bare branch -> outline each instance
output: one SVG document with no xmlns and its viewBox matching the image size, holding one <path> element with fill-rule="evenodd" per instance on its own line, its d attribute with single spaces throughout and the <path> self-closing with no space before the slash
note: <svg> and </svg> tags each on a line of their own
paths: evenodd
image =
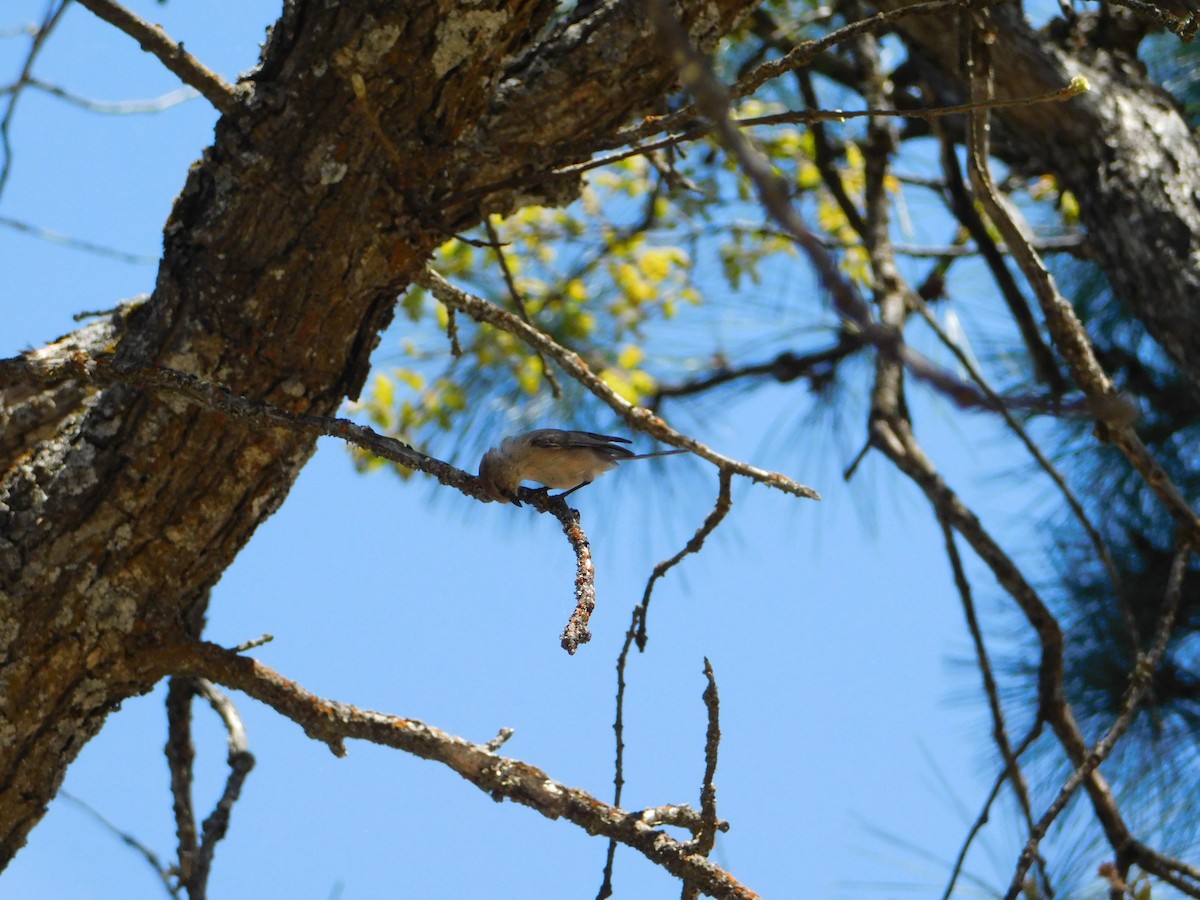
<svg viewBox="0 0 1200 900">
<path fill-rule="evenodd" d="M 716 806 L 716 790 L 714 782 L 720 738 L 719 715 L 719 700 L 716 682 L 710 661 L 706 657 L 704 661 L 704 673 L 708 683 L 702 696 L 709 716 L 705 744 L 705 768 L 701 790 L 701 808 L 696 836 L 692 843 L 697 853 L 707 857 L 714 847 L 716 834 L 721 824 L 717 817 Z M 681 895 L 684 900 L 694 900 L 700 894 L 695 885 L 685 881 Z"/>
<path fill-rule="evenodd" d="M 11 126 L 22 90 L 31 84 L 33 66 L 45 43 L 60 20 L 70 0 L 61 0 L 57 4 L 49 6 L 43 22 L 33 29 L 30 47 L 17 80 L 8 90 L 8 103 L 0 123 L 0 148 L 4 156 L 3 163 L 0 167 L 0 195 L 2 195 L 12 168 L 12 147 L 10 139 Z"/>
<path fill-rule="evenodd" d="M 451 309 L 447 311 L 446 329 L 447 337 L 450 343 L 451 354 L 455 359 L 459 358 L 464 354 L 459 340 L 457 320 L 456 312 Z"/>
<path fill-rule="evenodd" d="M 936 246 L 928 246 L 900 243 L 896 243 L 893 248 L 896 254 L 916 259 L 925 258 L 958 258 L 985 255 L 982 246 L 958 245 Z M 1086 245 L 1086 236 L 1077 232 L 1076 233 L 1038 238 L 1032 242 L 1034 249 L 1043 254 L 1060 252 L 1075 255 L 1085 255 L 1081 252 Z M 992 243 L 1000 255 L 1008 255 L 1009 251 L 1005 245 Z"/>
<path fill-rule="evenodd" d="M 226 115 L 236 115 L 241 109 L 235 88 L 184 50 L 183 45 L 172 40 L 161 27 L 146 21 L 113 0 L 77 0 L 80 4 L 105 21 L 137 40 L 142 49 L 158 58 L 166 68 L 205 97 L 217 110 Z"/>
<path fill-rule="evenodd" d="M 996 778 L 986 798 L 982 809 L 969 830 L 954 864 L 947 886 L 942 896 L 942 900 L 950 900 L 958 877 L 961 873 L 969 849 L 976 835 L 989 820 L 991 807 L 998 796 L 1005 782 L 1013 771 L 1012 767 L 1006 764 Z M 1013 752 L 1012 756 L 1014 765 L 1041 733 L 1043 724 L 1039 718 Z M 1039 855 L 1039 865 L 1043 867 L 1044 888 L 1047 897 L 1055 896 L 1044 873 L 1044 862 Z"/>
<path fill-rule="evenodd" d="M 1116 5 L 1123 6 L 1129 9 L 1152 18 L 1165 28 L 1176 34 L 1185 41 L 1190 41 L 1195 35 L 1200 18 L 1195 13 L 1186 17 L 1179 17 L 1163 9 L 1159 5 L 1141 0 L 1111 0 Z"/>
<path fill-rule="evenodd" d="M 941 13 L 962 5 L 963 0 L 928 0 L 896 10 L 879 13 L 843 26 L 816 40 L 803 42 L 790 50 L 782 58 L 764 63 L 741 78 L 730 92 L 736 99 L 750 95 L 769 80 L 808 65 L 821 53 L 855 36 L 881 28 L 907 16 Z M 618 132 L 612 138 L 596 149 L 612 148 L 645 138 L 650 135 L 673 130 L 693 121 L 699 110 L 699 104 L 693 104 L 667 115 L 647 118 L 638 124 Z"/>
<path fill-rule="evenodd" d="M 716 790 L 714 782 L 720 740 L 721 736 L 719 720 L 719 697 L 715 676 L 710 662 L 706 657 L 704 661 L 704 672 L 707 682 L 703 697 L 708 715 L 708 721 L 705 745 L 705 769 L 701 791 L 701 827 L 696 839 L 697 851 L 706 856 L 712 851 L 719 826 L 716 808 Z"/>
<path fill-rule="evenodd" d="M 131 253 L 92 242 L 72 237 L 54 230 L 45 228 L 5 216 L 0 216 L 0 225 L 59 245 L 132 264 L 149 265 L 158 262 L 158 256 Z"/>
<path fill-rule="evenodd" d="M 689 450 L 717 466 L 779 490 L 807 499 L 821 499 L 817 492 L 781 474 L 760 469 L 717 453 L 693 438 L 668 426 L 664 420 L 646 408 L 633 405 L 618 394 L 588 367 L 580 356 L 524 322 L 518 317 L 481 298 L 456 288 L 434 271 L 427 269 L 417 280 L 442 303 L 465 312 L 473 318 L 515 335 L 553 359 L 571 377 L 605 403 L 632 427 L 671 445 Z"/>
<path fill-rule="evenodd" d="M 781 58 L 763 64 L 740 79 L 734 90 L 734 95 L 740 98 L 753 93 L 767 81 L 793 70 L 806 66 L 822 52 L 854 37 L 876 31 L 900 19 L 912 16 L 945 13 L 952 9 L 963 5 L 962 0 L 931 0 L 911 4 L 899 9 L 882 12 L 848 24 L 832 31 L 816 40 L 802 42 Z"/>
<path fill-rule="evenodd" d="M 723 366 L 705 375 L 675 384 L 658 385 L 649 408 L 658 409 L 663 399 L 698 394 L 737 380 L 766 376 L 780 383 L 788 383 L 806 376 L 815 381 L 865 344 L 861 338 L 843 332 L 839 334 L 837 342 L 826 349 L 803 354 L 784 350 L 769 361 L 733 367 Z"/>
<path fill-rule="evenodd" d="M 1024 751 L 1042 731 L 1042 721 L 1039 717 L 1017 749 L 1013 750 L 1008 734 L 998 688 L 976 613 L 971 588 L 949 523 L 939 515 L 947 554 L 976 654 L 976 659 L 992 719 L 992 734 L 1004 765 L 980 814 L 965 840 L 943 896 L 944 900 L 949 900 L 966 855 L 975 835 L 987 820 L 990 807 L 1004 782 L 1009 779 L 1029 828 L 1033 828 L 1033 819 L 1027 784 L 1019 765 L 1019 760 Z M 1043 860 L 1039 858 L 1045 891 L 1048 897 L 1053 897 Z"/>
<path fill-rule="evenodd" d="M 326 743 L 337 756 L 345 755 L 344 740 L 352 738 L 392 747 L 446 766 L 495 799 L 508 799 L 532 809 L 551 819 L 565 818 L 589 833 L 612 838 L 638 851 L 676 877 L 694 883 L 709 896 L 747 900 L 759 896 L 685 844 L 643 822 L 638 815 L 607 804 L 581 790 L 551 779 L 544 771 L 518 760 L 498 756 L 484 744 L 472 743 L 411 718 L 391 716 L 320 698 L 260 663 L 210 643 L 190 642 L 151 650 L 144 658 L 150 677 L 168 674 L 202 677 L 247 694 L 301 725 L 308 736 Z"/>
<path fill-rule="evenodd" d="M 1026 298 L 1022 293 L 1004 258 L 1008 250 L 997 245 L 978 210 L 974 199 L 964 181 L 956 150 L 942 123 L 935 123 L 933 131 L 939 142 L 941 163 L 945 179 L 945 195 L 950 210 L 974 241 L 990 271 L 993 279 L 1016 324 L 1033 362 L 1035 375 L 1058 396 L 1067 390 L 1067 384 L 1049 347 L 1043 339 Z"/>
<path fill-rule="evenodd" d="M 287 411 L 268 403 L 239 396 L 225 386 L 206 382 L 189 373 L 163 367 L 127 368 L 117 369 L 109 357 L 93 358 L 69 349 L 66 355 L 53 355 L 43 352 L 0 360 L 0 388 L 24 382 L 52 384 L 71 379 L 100 384 L 123 382 L 154 390 L 164 390 L 181 395 L 207 408 L 239 418 L 259 427 L 271 425 L 314 436 L 324 435 L 338 438 L 380 457 L 427 474 L 473 498 L 486 502 L 486 497 L 475 476 L 416 450 L 400 441 L 379 434 L 370 428 L 342 418 Z M 528 491 L 530 504 L 545 512 L 545 498 Z"/>
<path fill-rule="evenodd" d="M 191 880 L 204 895 L 217 843 L 225 837 L 233 807 L 239 796 L 246 778 L 255 765 L 255 758 L 250 752 L 243 722 L 236 708 L 230 699 L 205 678 L 195 681 L 195 694 L 204 698 L 222 719 L 228 734 L 228 753 L 227 762 L 230 770 L 222 794 L 212 812 L 205 820 L 202 827 L 202 838 Z M 190 900 L 200 900 L 195 891 L 189 890 Z"/>
<path fill-rule="evenodd" d="M 731 489 L 732 472 L 720 470 L 718 495 L 712 510 L 684 548 L 673 556 L 657 564 L 645 588 L 641 602 L 633 609 L 631 622 L 616 664 L 617 675 L 616 710 L 613 728 L 615 737 L 614 786 L 614 806 L 620 805 L 624 782 L 623 766 L 624 760 L 624 702 L 626 686 L 626 672 L 629 653 L 635 641 L 640 651 L 644 652 L 647 640 L 646 625 L 648 605 L 655 583 L 688 554 L 698 552 L 707 538 L 727 515 L 732 506 Z M 598 900 L 611 896 L 612 892 L 611 882 L 615 855 L 616 841 L 610 841 Z"/>
<path fill-rule="evenodd" d="M 640 819 L 648 824 L 665 824 L 687 829 L 696 835 L 705 826 L 701 812 L 686 804 L 643 809 L 637 813 Z M 718 821 L 717 825 L 719 830 L 724 832 L 729 830 L 729 822 Z"/>
<path fill-rule="evenodd" d="M 1109 576 L 1130 628 L 1130 635 L 1136 646 L 1138 638 L 1132 615 L 1122 593 L 1121 580 L 1106 543 L 1066 481 L 1017 420 L 1009 411 L 1010 405 L 994 391 L 962 347 L 947 334 L 924 301 L 918 296 L 913 298 L 919 312 L 941 342 L 955 357 L 968 375 L 1002 416 L 1006 424 L 1026 448 L 1037 464 L 1050 478 L 1089 537 Z"/>
<path fill-rule="evenodd" d="M 154 870 L 169 896 L 176 898 L 180 896 L 179 888 L 172 884 L 170 872 L 162 863 L 155 852 L 146 845 L 128 833 L 122 830 L 89 804 L 64 789 L 60 789 L 58 796 L 74 804 L 87 813 L 103 827 L 141 855 Z"/>
<path fill-rule="evenodd" d="M 1020 893 L 1024 879 L 1041 839 L 1078 789 L 1110 754 L 1118 741 L 1132 723 L 1151 684 L 1153 676 L 1165 655 L 1181 600 L 1183 581 L 1188 562 L 1195 551 L 1191 544 L 1185 542 L 1177 551 L 1171 568 L 1154 641 L 1149 650 L 1139 657 L 1119 715 L 1110 728 L 1068 779 L 1053 802 L 1033 829 L 1020 857 L 1006 896 L 1007 900 L 1014 900 Z M 1135 846 L 1113 844 L 1119 859 L 1126 858 L 1155 875 L 1161 860 L 1144 858 Z M 1175 884 L 1189 896 L 1200 897 L 1200 881 L 1187 885 Z"/>
<path fill-rule="evenodd" d="M 242 653 L 266 645 L 274 640 L 274 636 L 268 632 L 260 636 L 242 643 L 233 648 L 233 652 Z"/>
<path fill-rule="evenodd" d="M 26 380 L 52 384 L 70 378 L 103 383 L 122 381 L 148 388 L 170 390 L 212 409 L 241 418 L 260 428 L 265 425 L 280 426 L 299 433 L 337 437 L 375 455 L 425 473 L 475 499 L 489 502 L 476 476 L 420 452 L 403 443 L 346 419 L 286 411 L 263 401 L 250 400 L 237 395 L 224 386 L 205 382 L 188 373 L 161 367 L 116 370 L 108 358 L 94 359 L 77 351 L 57 360 L 28 354 L 0 361 L 0 387 Z M 562 636 L 562 645 L 570 654 L 591 638 L 587 623 L 595 604 L 594 573 L 588 541 L 580 525 L 578 513 L 557 497 L 549 497 L 546 491 L 521 488 L 519 498 L 541 512 L 549 512 L 559 519 L 577 557 L 577 573 L 575 585 L 576 607 Z"/>
<path fill-rule="evenodd" d="M 129 100 L 109 101 L 81 96 L 70 92 L 59 86 L 31 77 L 27 81 L 28 87 L 41 91 L 87 111 L 107 115 L 130 115 L 156 113 L 164 111 L 199 96 L 199 92 L 190 87 L 176 89 L 156 97 L 142 100 Z"/>
<path fill-rule="evenodd" d="M 177 839 L 177 865 L 179 884 L 191 893 L 199 848 L 199 837 L 192 797 L 195 752 L 191 728 L 191 703 L 195 690 L 195 678 L 176 677 L 169 680 L 166 704 L 168 727 L 168 739 L 165 750 L 170 776 L 170 784 Z"/>
<path fill-rule="evenodd" d="M 644 652 L 647 640 L 646 623 L 646 616 L 653 589 L 657 581 L 680 562 L 687 555 L 699 552 L 708 536 L 717 528 L 728 514 L 732 507 L 731 486 L 732 473 L 727 470 L 721 470 L 719 474 L 718 494 L 712 510 L 684 547 L 671 557 L 658 563 L 653 570 L 645 588 L 641 602 L 638 607 L 641 611 L 635 638 L 639 651 Z"/>
</svg>

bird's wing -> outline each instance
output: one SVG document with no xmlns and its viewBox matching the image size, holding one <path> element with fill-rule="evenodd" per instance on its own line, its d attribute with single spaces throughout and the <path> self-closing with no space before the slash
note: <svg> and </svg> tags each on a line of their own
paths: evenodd
<svg viewBox="0 0 1200 900">
<path fill-rule="evenodd" d="M 583 431 L 552 429 L 541 429 L 529 433 L 528 438 L 530 446 L 549 449 L 592 449 L 604 452 L 616 452 L 621 456 L 629 452 L 624 449 L 613 445 L 632 443 L 629 439 L 617 436 L 605 435 Z"/>
</svg>

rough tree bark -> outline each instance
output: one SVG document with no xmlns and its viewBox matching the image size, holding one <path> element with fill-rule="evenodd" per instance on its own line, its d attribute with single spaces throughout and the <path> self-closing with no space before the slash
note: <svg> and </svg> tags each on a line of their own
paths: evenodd
<svg viewBox="0 0 1200 900">
<path fill-rule="evenodd" d="M 559 179 L 538 184 L 537 173 L 586 157 L 588 145 L 664 95 L 675 72 L 636 1 L 581 5 L 571 26 L 545 30 L 554 3 L 544 0 L 328 3 L 294 0 L 274 29 L 259 70 L 238 88 L 243 112 L 220 119 L 213 145 L 193 169 L 165 227 L 164 252 L 154 292 L 147 302 L 42 351 L 50 359 L 78 350 L 115 353 L 114 366 L 170 366 L 293 411 L 328 413 L 360 390 L 378 334 L 390 321 L 395 299 L 436 246 L 489 211 L 570 197 L 575 184 Z M 71 761 L 120 700 L 149 690 L 164 673 L 151 651 L 178 641 L 202 619 L 208 591 L 261 522 L 280 505 L 314 447 L 313 439 L 211 413 L 179 398 L 118 384 L 96 393 L 61 383 L 44 389 L 9 388 L 0 468 L 0 719 L 0 867 L 13 857 L 45 810 Z M 694 41 L 709 46 L 751 6 L 750 0 L 681 4 Z M 521 190 L 470 194 L 481 186 L 514 179 L 529 183 Z"/>
<path fill-rule="evenodd" d="M 995 35 L 990 45 L 998 97 L 1041 96 L 1059 89 L 1082 75 L 1092 89 L 1065 102 L 1010 106 L 994 113 L 1014 163 L 1029 162 L 1035 170 L 1051 172 L 1077 197 L 1090 251 L 1117 294 L 1200 391 L 1200 183 L 1200 146 L 1172 97 L 1148 78 L 1134 51 L 1140 27 L 1116 9 L 1106 16 L 1081 18 L 1079 29 L 1034 30 L 1016 3 L 988 4 Z M 955 91 L 954 103 L 966 98 L 959 37 L 936 17 L 912 16 L 897 25 L 910 48 L 910 56 L 930 73 L 929 85 Z M 885 10 L 910 5 L 896 0 L 876 4 Z"/>
</svg>

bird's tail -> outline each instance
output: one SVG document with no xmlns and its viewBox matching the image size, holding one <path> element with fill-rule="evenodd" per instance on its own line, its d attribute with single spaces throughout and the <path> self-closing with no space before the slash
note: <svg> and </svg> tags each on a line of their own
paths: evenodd
<svg viewBox="0 0 1200 900">
<path fill-rule="evenodd" d="M 627 461 L 660 457 L 681 454 L 691 452 L 686 449 L 673 449 L 643 454 L 639 454 L 628 457 L 621 461 Z"/>
</svg>

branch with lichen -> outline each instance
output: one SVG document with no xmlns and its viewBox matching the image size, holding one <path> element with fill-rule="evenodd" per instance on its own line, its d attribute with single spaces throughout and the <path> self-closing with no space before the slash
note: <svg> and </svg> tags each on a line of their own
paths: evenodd
<svg viewBox="0 0 1200 900">
<path fill-rule="evenodd" d="M 566 819 L 589 834 L 607 837 L 634 849 L 676 877 L 714 897 L 750 900 L 759 896 L 702 855 L 688 842 L 681 842 L 654 825 L 659 819 L 611 806 L 580 789 L 569 786 L 550 777 L 546 772 L 520 760 L 500 756 L 487 744 L 474 743 L 414 719 L 375 712 L 319 697 L 255 660 L 205 641 L 161 646 L 141 658 L 148 676 L 182 675 L 200 677 L 243 692 L 300 725 L 308 736 L 327 744 L 335 755 L 344 757 L 346 739 L 362 740 L 397 749 L 446 766 L 495 800 L 507 799 L 532 809 L 550 819 Z"/>
</svg>

